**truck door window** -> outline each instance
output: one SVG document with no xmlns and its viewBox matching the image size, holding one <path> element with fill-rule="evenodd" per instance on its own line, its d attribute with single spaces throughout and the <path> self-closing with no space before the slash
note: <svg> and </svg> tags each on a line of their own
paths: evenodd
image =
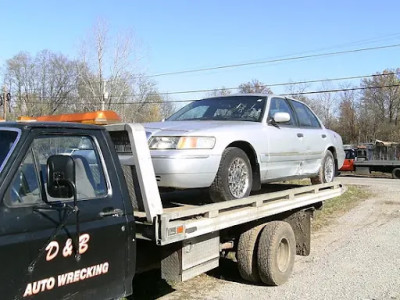
<svg viewBox="0 0 400 300">
<path fill-rule="evenodd" d="M 76 178 L 76 185 L 78 197 L 78 200 L 92 199 L 106 196 L 108 192 L 103 168 L 96 145 L 90 136 L 44 136 L 36 139 L 33 144 L 33 151 L 40 167 L 45 184 L 47 184 L 47 174 L 46 169 L 47 159 L 52 155 L 60 154 L 72 156 L 75 162 Z"/>
<path fill-rule="evenodd" d="M 83 136 L 54 136 L 42 136 L 35 139 L 29 152 L 17 172 L 7 194 L 6 203 L 11 206 L 24 206 L 32 204 L 36 204 L 42 200 L 41 191 L 44 190 L 39 183 L 42 181 L 42 186 L 47 187 L 47 159 L 52 155 L 64 155 L 73 156 L 75 163 L 76 181 L 76 185 L 78 200 L 83 200 L 99 198 L 107 196 L 108 192 L 103 165 L 102 165 L 96 145 L 91 137 Z M 49 201 L 56 200 L 46 195 Z"/>
</svg>

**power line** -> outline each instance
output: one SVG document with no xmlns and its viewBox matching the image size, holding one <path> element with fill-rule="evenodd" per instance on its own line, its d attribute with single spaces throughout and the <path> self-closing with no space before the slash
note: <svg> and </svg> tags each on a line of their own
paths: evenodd
<svg viewBox="0 0 400 300">
<path fill-rule="evenodd" d="M 248 66 L 280 62 L 298 60 L 320 57 L 330 56 L 343 54 L 354 53 L 384 49 L 400 47 L 400 44 L 392 44 L 390 45 L 379 46 L 373 47 L 361 48 L 349 50 L 330 52 L 315 54 L 296 56 L 259 61 L 226 65 L 222 65 L 214 67 L 210 67 L 170 72 L 161 73 L 150 75 L 144 76 L 149 78 L 156 77 L 175 75 L 193 73 L 231 68 L 235 68 Z"/>
<path fill-rule="evenodd" d="M 389 72 L 385 73 L 381 73 L 369 75 L 361 75 L 345 77 L 334 78 L 322 79 L 317 79 L 301 81 L 267 84 L 263 85 L 263 87 L 270 87 L 285 86 L 305 84 L 322 82 L 339 81 L 347 80 L 360 79 L 370 78 L 384 76 L 396 75 L 399 73 L 393 72 Z M 196 90 L 176 91 L 172 92 L 168 92 L 150 93 L 146 96 L 165 95 L 188 94 L 195 93 L 200 93 L 217 91 L 226 90 L 236 90 L 240 87 L 230 87 L 228 88 L 202 89 Z M 99 99 L 103 96 L 101 95 L 96 96 L 86 97 L 86 99 Z M 124 97 L 131 97 L 140 96 L 139 94 L 128 94 Z M 108 98 L 118 98 L 119 96 L 110 95 Z M 43 97 L 42 99 L 50 98 L 54 99 L 59 97 Z M 77 96 L 68 97 L 71 98 L 81 98 Z"/>
<path fill-rule="evenodd" d="M 391 85 L 378 86 L 368 87 L 361 87 L 351 88 L 335 89 L 318 91 L 300 92 L 295 94 L 298 95 L 307 95 L 325 93 L 333 93 L 337 92 L 354 91 L 359 90 L 376 89 L 380 89 L 394 87 L 399 87 L 400 85 L 400 84 L 393 84 Z M 289 96 L 293 94 L 291 94 L 280 94 L 280 96 Z"/>
<path fill-rule="evenodd" d="M 151 75 L 146 75 L 142 74 L 138 75 L 132 75 L 131 79 L 132 78 L 142 78 L 147 77 L 147 78 L 181 74 L 199 72 L 222 69 L 229 68 L 242 67 L 251 65 L 264 64 L 270 63 L 304 59 L 310 58 L 327 56 L 368 51 L 391 48 L 399 47 L 400 43 L 380 46 L 361 48 L 349 50 L 340 51 L 306 55 L 300 55 L 289 57 L 285 57 L 274 59 L 254 61 L 249 61 L 251 62 L 233 64 L 216 66 L 217 67 L 210 67 L 186 70 L 169 72 L 160 73 Z M 342 44 L 330 47 L 321 48 L 318 50 L 313 50 L 302 52 L 305 53 L 310 53 L 325 50 L 340 48 L 351 45 L 361 45 L 367 43 L 382 41 L 390 39 L 397 38 L 400 34 L 400 33 L 396 33 L 385 36 L 355 41 L 351 43 Z M 112 79 L 108 80 L 90 80 L 90 82 L 96 83 L 113 81 L 116 79 Z M 63 76 L 68 75 L 67 72 L 63 73 L 55 74 L 58 76 Z M 82 77 L 78 73 L 71 76 Z"/>
<path fill-rule="evenodd" d="M 374 89 L 379 89 L 395 87 L 399 87 L 400 84 L 394 84 L 390 85 L 377 86 L 367 87 L 362 87 L 346 88 L 326 90 L 313 91 L 301 92 L 295 94 L 297 95 L 308 95 L 326 93 L 331 93 L 351 91 L 361 90 Z M 202 99 L 187 99 L 185 100 L 175 100 L 160 102 L 156 101 L 134 102 L 112 102 L 109 104 L 116 105 L 125 105 L 156 104 L 180 103 L 200 101 Z M 26 104 L 43 104 L 43 102 L 37 101 L 27 101 Z M 290 96 L 293 94 L 279 94 L 276 96 Z M 87 103 L 73 103 L 79 105 Z M 47 98 L 50 99 L 52 98 Z M 89 103 L 92 104 L 94 103 Z"/>
<path fill-rule="evenodd" d="M 262 86 L 264 87 L 272 87 L 292 85 L 296 85 L 313 83 L 322 82 L 337 81 L 348 80 L 368 78 L 383 76 L 396 75 L 398 74 L 395 72 L 389 72 L 387 73 L 383 73 L 368 75 L 364 75 L 345 77 L 333 78 L 323 79 L 319 79 L 303 81 L 291 82 L 282 83 L 266 84 Z M 240 89 L 237 87 L 231 87 L 227 88 L 206 89 L 194 90 L 181 91 L 169 92 L 163 92 L 157 94 L 159 95 L 167 95 L 182 94 L 193 93 L 208 92 L 226 90 L 233 90 Z"/>
</svg>

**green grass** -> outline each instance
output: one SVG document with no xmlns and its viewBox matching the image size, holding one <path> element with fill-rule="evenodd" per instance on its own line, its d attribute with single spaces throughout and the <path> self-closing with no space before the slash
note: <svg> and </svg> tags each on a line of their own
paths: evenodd
<svg viewBox="0 0 400 300">
<path fill-rule="evenodd" d="M 355 207 L 359 203 L 369 197 L 369 193 L 364 189 L 360 187 L 356 186 L 348 186 L 346 192 L 340 196 L 335 198 L 330 199 L 325 201 L 322 210 L 316 211 L 314 215 L 314 219 L 312 223 L 312 228 L 314 231 L 319 229 L 331 223 L 335 219 L 343 215 L 348 211 Z"/>
</svg>

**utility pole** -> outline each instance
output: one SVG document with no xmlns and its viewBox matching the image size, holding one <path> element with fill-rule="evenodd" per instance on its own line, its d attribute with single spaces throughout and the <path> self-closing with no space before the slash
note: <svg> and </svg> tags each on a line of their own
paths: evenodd
<svg viewBox="0 0 400 300">
<path fill-rule="evenodd" d="M 3 86 L 3 116 L 4 120 L 6 120 L 7 108 L 7 101 L 8 99 L 7 94 L 7 90 L 6 86 Z"/>
<path fill-rule="evenodd" d="M 105 101 L 108 95 L 106 93 L 106 80 L 104 80 L 103 83 L 103 88 L 102 101 L 101 110 L 104 111 L 105 109 Z"/>
</svg>

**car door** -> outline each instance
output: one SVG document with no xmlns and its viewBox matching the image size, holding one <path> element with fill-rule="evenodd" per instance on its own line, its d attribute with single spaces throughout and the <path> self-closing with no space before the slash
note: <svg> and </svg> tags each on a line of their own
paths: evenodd
<svg viewBox="0 0 400 300">
<path fill-rule="evenodd" d="M 318 119 L 312 111 L 304 104 L 298 101 L 293 100 L 289 100 L 294 110 L 298 120 L 301 131 L 303 135 L 304 154 L 304 158 L 303 169 L 304 174 L 316 174 L 321 166 L 321 162 L 324 156 L 325 151 L 328 146 L 328 140 L 329 138 L 325 130 Z"/>
<path fill-rule="evenodd" d="M 297 126 L 295 115 L 291 107 L 286 99 L 277 97 L 275 97 L 270 99 L 267 121 L 267 125 L 265 128 L 266 137 L 268 145 L 268 151 L 266 154 L 267 159 L 263 165 L 263 160 L 266 157 L 262 157 L 262 164 L 265 168 L 262 173 L 263 180 L 271 180 L 275 179 L 295 176 L 301 174 L 301 167 L 303 148 L 303 137 L 301 132 Z M 278 112 L 284 112 L 290 114 L 290 120 L 285 123 L 274 124 L 272 121 L 274 114 Z"/>
<path fill-rule="evenodd" d="M 13 174 L 11 182 L 3 197 L 0 218 L 5 219 L 15 245 L 14 249 L 9 247 L 3 248 L 3 244 L 7 242 L 6 237 L 1 237 L 1 251 L 9 257 L 18 260 L 18 267 L 16 271 L 6 275 L 8 286 L 1 285 L 2 295 L 10 299 L 15 298 L 56 299 L 66 295 L 79 299 L 86 299 L 91 296 L 107 298 L 125 294 L 126 288 L 125 276 L 127 259 L 127 245 L 129 230 L 121 193 L 112 158 L 108 156 L 103 139 L 99 137 L 100 131 L 69 130 L 63 133 L 40 129 L 34 129 L 25 149 L 26 154 Z M 74 157 L 76 172 L 76 186 L 78 198 L 77 206 L 79 213 L 75 213 L 72 199 L 53 199 L 46 192 L 47 179 L 46 164 L 48 157 L 56 154 L 68 155 Z M 45 201 L 54 203 L 51 207 Z M 13 294 L 5 294 L 11 290 Z"/>
</svg>

